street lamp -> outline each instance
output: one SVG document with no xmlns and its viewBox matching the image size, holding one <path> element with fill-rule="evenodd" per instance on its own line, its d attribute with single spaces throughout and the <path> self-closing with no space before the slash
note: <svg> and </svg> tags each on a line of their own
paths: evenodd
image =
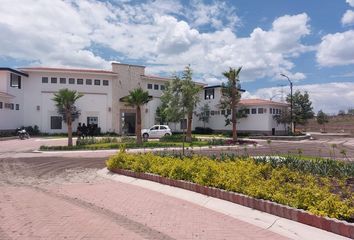
<svg viewBox="0 0 354 240">
<path fill-rule="evenodd" d="M 287 75 L 281 73 L 280 75 L 286 78 L 288 79 L 286 80 L 288 80 L 290 84 L 290 88 L 291 92 L 290 94 L 291 110 L 290 114 L 291 120 L 291 132 L 293 135 L 294 131 L 293 116 L 293 83 Z"/>
</svg>

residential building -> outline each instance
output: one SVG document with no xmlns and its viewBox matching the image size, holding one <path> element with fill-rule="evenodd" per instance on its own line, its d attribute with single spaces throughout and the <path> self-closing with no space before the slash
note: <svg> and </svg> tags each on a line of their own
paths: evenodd
<svg viewBox="0 0 354 240">
<path fill-rule="evenodd" d="M 135 109 L 127 106 L 119 99 L 128 95 L 130 91 L 139 86 L 148 91 L 153 98 L 149 103 L 142 108 L 143 114 L 142 124 L 145 129 L 156 123 L 155 113 L 157 108 L 161 103 L 160 98 L 167 82 L 172 79 L 145 75 L 145 66 L 116 63 L 112 63 L 112 70 L 83 69 L 61 68 L 31 67 L 14 69 L 8 68 L 0 68 L 0 131 L 12 130 L 22 126 L 38 126 L 41 132 L 54 133 L 66 132 L 67 127 L 58 114 L 53 100 L 54 94 L 63 88 L 75 90 L 84 95 L 77 102 L 77 106 L 81 113 L 78 120 L 73 123 L 74 131 L 79 122 L 87 124 L 95 124 L 104 132 L 113 132 L 121 134 L 135 134 Z M 250 112 L 247 118 L 240 119 L 237 130 L 252 133 L 278 134 L 285 128 L 281 125 L 277 125 L 273 118 L 274 114 L 278 114 L 288 105 L 264 100 L 242 100 L 240 104 Z M 206 126 L 218 131 L 232 130 L 230 126 L 225 126 L 225 118 L 218 106 L 221 95 L 221 86 L 204 86 L 204 90 L 200 94 L 200 101 L 198 108 L 206 103 L 210 104 L 210 121 Z M 182 122 L 169 124 L 173 131 L 181 131 Z M 193 128 L 204 124 L 194 115 Z"/>
</svg>

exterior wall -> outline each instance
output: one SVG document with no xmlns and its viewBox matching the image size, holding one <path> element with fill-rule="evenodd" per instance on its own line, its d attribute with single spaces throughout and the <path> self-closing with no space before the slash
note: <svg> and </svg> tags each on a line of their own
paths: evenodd
<svg viewBox="0 0 354 240">
<path fill-rule="evenodd" d="M 63 88 L 67 88 L 71 90 L 75 90 L 83 94 L 83 97 L 77 101 L 77 106 L 81 113 L 80 117 L 73 124 L 73 129 L 76 129 L 78 122 L 86 123 L 87 116 L 98 117 L 98 125 L 101 129 L 101 132 L 112 131 L 112 101 L 112 83 L 115 77 L 96 74 L 74 73 L 52 72 L 31 72 L 29 75 L 29 80 L 24 85 L 25 90 L 24 93 L 24 99 L 30 99 L 30 101 L 25 101 L 24 108 L 24 119 L 25 125 L 39 126 L 40 131 L 50 133 L 67 132 L 67 126 L 63 123 L 61 130 L 55 130 L 50 128 L 50 116 L 58 116 L 53 100 L 54 94 Z M 94 79 L 101 79 L 101 86 L 94 85 Z M 76 79 L 84 79 L 84 85 L 79 85 L 77 84 Z M 92 79 L 93 83 L 90 85 L 85 85 L 85 79 Z M 42 83 L 42 77 L 49 77 L 49 83 Z M 57 77 L 57 83 L 50 83 L 50 77 Z M 68 84 L 68 78 L 75 78 L 75 84 Z M 102 80 L 109 80 L 109 86 L 102 86 Z M 66 78 L 66 84 L 60 84 L 60 78 Z"/>
<path fill-rule="evenodd" d="M 0 74 L 0 91 L 14 96 L 13 98 L 4 97 L 0 97 L 0 101 L 3 105 L 3 107 L 0 111 L 0 130 L 12 130 L 20 127 L 24 125 L 23 118 L 24 107 L 23 102 L 23 93 L 25 89 L 23 85 L 28 80 L 25 76 L 21 76 L 21 89 L 14 87 L 10 87 L 10 72 L 6 71 L 2 71 Z M 14 104 L 14 110 L 5 108 L 5 103 L 10 103 Z M 20 105 L 19 106 L 19 110 L 16 110 L 16 104 Z"/>
</svg>

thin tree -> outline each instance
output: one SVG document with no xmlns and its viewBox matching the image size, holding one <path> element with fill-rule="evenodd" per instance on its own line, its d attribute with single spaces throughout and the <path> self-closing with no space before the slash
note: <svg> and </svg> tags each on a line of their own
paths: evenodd
<svg viewBox="0 0 354 240">
<path fill-rule="evenodd" d="M 62 117 L 63 121 L 67 124 L 68 134 L 68 146 L 72 146 L 73 145 L 72 136 L 72 123 L 79 117 L 80 113 L 80 111 L 76 108 L 75 104 L 77 100 L 83 96 L 83 95 L 74 90 L 70 90 L 66 88 L 64 89 L 60 89 L 59 92 L 54 94 L 54 98 L 52 99 L 55 103 L 57 109 L 58 115 L 59 113 Z"/>
<path fill-rule="evenodd" d="M 326 132 L 325 128 L 325 124 L 329 122 L 329 118 L 328 115 L 321 110 L 317 113 L 317 122 L 319 125 L 323 125 L 324 129 L 324 132 Z"/>
<path fill-rule="evenodd" d="M 287 109 L 285 109 L 279 114 L 273 116 L 273 119 L 279 124 L 283 124 L 284 128 L 284 131 L 288 130 L 287 129 L 287 125 L 291 123 L 291 120 L 290 111 L 287 107 Z"/>
<path fill-rule="evenodd" d="M 136 111 L 136 123 L 135 127 L 136 139 L 136 143 L 139 145 L 143 144 L 142 143 L 142 137 L 141 132 L 142 126 L 142 122 L 141 107 L 149 102 L 152 98 L 147 91 L 145 91 L 140 87 L 137 88 L 130 91 L 128 96 L 121 98 L 121 101 L 124 102 L 126 106 L 135 107 Z"/>
<path fill-rule="evenodd" d="M 225 114 L 224 113 L 226 125 L 232 124 L 232 135 L 233 141 L 237 141 L 237 106 L 240 100 L 241 96 L 239 89 L 240 87 L 239 75 L 241 71 L 242 67 L 235 69 L 230 67 L 229 71 L 222 73 L 228 79 L 227 82 L 222 84 L 221 93 L 222 95 L 220 101 L 220 108 L 224 110 Z M 231 120 L 229 117 L 231 113 Z"/>
<path fill-rule="evenodd" d="M 313 118 L 314 114 L 313 110 L 312 103 L 310 100 L 308 92 L 305 91 L 303 95 L 298 89 L 293 96 L 293 115 L 294 129 L 296 129 L 296 124 L 302 125 L 306 125 L 308 122 L 308 120 Z M 286 101 L 289 103 L 291 102 L 291 98 L 290 93 L 287 97 Z"/>
</svg>

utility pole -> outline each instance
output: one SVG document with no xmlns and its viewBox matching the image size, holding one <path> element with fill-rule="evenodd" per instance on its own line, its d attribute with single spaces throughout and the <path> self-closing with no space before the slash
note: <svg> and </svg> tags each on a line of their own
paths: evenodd
<svg viewBox="0 0 354 240">
<path fill-rule="evenodd" d="M 293 116 L 293 83 L 290 79 L 289 77 L 284 74 L 279 74 L 282 76 L 286 78 L 287 78 L 288 82 L 289 80 L 290 85 L 290 89 L 291 93 L 290 94 L 291 110 L 290 114 L 291 122 L 291 132 L 293 135 L 294 131 Z"/>
</svg>

